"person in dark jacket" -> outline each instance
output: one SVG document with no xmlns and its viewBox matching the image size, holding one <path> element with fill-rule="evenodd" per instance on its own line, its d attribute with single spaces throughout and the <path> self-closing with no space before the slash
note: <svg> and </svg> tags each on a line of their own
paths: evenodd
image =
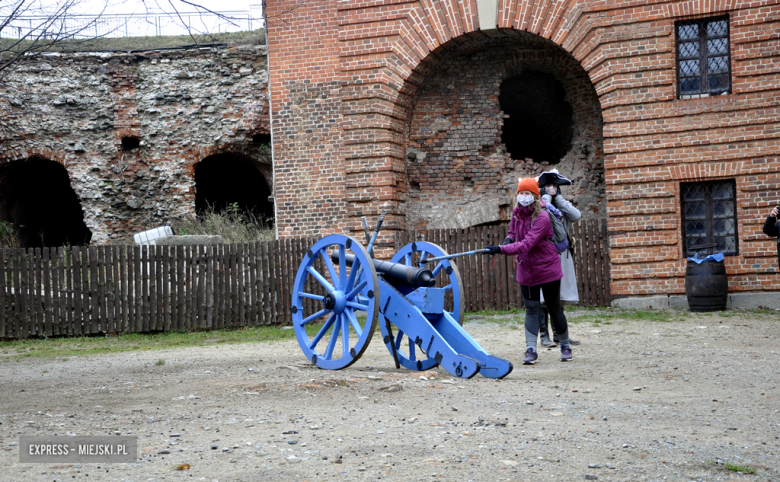
<svg viewBox="0 0 780 482">
<path fill-rule="evenodd" d="M 780 212 L 780 205 L 772 209 L 763 227 L 763 232 L 768 236 L 774 237 L 778 237 L 777 249 L 778 253 L 778 265 L 780 268 L 780 220 L 778 220 L 778 215 Z"/>
<path fill-rule="evenodd" d="M 581 212 L 564 198 L 559 187 L 566 185 L 572 185 L 571 181 L 559 173 L 556 168 L 541 174 L 538 179 L 542 200 L 548 204 L 558 208 L 562 215 L 561 220 L 566 231 L 567 237 L 571 241 L 569 234 L 569 223 L 581 220 Z M 561 261 L 563 276 L 561 281 L 560 298 L 562 306 L 567 303 L 578 304 L 579 300 L 573 256 L 573 246 L 564 252 L 559 254 Z M 542 302 L 540 326 L 540 336 L 542 345 L 546 347 L 554 347 L 559 342 L 557 334 L 554 330 L 552 340 L 550 339 L 548 327 L 548 313 L 543 292 L 540 302 Z M 580 342 L 570 337 L 570 343 L 577 346 Z"/>
<path fill-rule="evenodd" d="M 526 350 L 523 364 L 534 364 L 538 356 L 536 348 L 539 333 L 541 304 L 540 297 L 543 291 L 554 329 L 558 335 L 561 348 L 561 361 L 568 361 L 572 359 L 572 352 L 568 335 L 567 322 L 560 301 L 560 286 L 563 275 L 560 259 L 554 242 L 552 224 L 544 203 L 540 198 L 539 186 L 535 178 L 520 178 L 518 185 L 517 206 L 513 212 L 508 235 L 508 244 L 485 247 L 490 254 L 516 255 L 517 264 L 516 279 L 520 286 L 526 310 L 525 324 Z"/>
</svg>

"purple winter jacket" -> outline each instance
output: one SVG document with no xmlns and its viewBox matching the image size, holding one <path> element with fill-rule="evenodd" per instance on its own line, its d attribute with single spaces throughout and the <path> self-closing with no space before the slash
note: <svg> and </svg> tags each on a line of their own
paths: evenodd
<svg viewBox="0 0 780 482">
<path fill-rule="evenodd" d="M 519 284 L 526 286 L 536 286 L 563 278 L 560 258 L 555 246 L 550 240 L 553 236 L 552 224 L 545 208 L 535 219 L 531 229 L 531 216 L 533 212 L 533 206 L 523 207 L 518 205 L 513 212 L 508 235 L 517 242 L 501 246 L 502 253 L 506 255 L 516 255 L 517 264 L 516 279 Z M 542 200 L 542 208 L 546 205 Z"/>
</svg>

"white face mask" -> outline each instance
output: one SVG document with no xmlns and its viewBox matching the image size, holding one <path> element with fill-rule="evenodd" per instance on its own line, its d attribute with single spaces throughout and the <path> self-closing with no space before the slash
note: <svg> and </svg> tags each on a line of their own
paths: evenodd
<svg viewBox="0 0 780 482">
<path fill-rule="evenodd" d="M 534 202 L 534 200 L 533 196 L 529 195 L 517 195 L 517 200 L 520 205 L 524 207 L 526 207 L 530 205 Z"/>
<path fill-rule="evenodd" d="M 547 185 L 545 188 L 545 190 L 549 195 L 554 196 L 557 194 L 557 186 L 553 185 Z"/>
</svg>

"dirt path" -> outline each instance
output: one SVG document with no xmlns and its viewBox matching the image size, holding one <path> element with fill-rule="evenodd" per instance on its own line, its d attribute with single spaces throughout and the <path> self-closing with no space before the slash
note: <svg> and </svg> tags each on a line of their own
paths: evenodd
<svg viewBox="0 0 780 482">
<path fill-rule="evenodd" d="M 49 360 L 6 361 L 0 365 L 0 457 L 2 480 L 162 481 L 169 480 L 244 481 L 273 480 L 439 480 L 594 480 L 768 481 L 780 479 L 780 351 L 776 347 L 780 315 L 730 313 L 728 317 L 685 314 L 675 323 L 615 320 L 610 324 L 594 324 L 592 313 L 570 329 L 582 342 L 572 363 L 559 363 L 557 351 L 542 350 L 537 366 L 521 366 L 522 329 L 471 317 L 465 327 L 491 353 L 515 361 L 515 371 L 502 381 L 484 379 L 454 380 L 440 369 L 422 373 L 392 369 L 392 358 L 377 339 L 355 367 L 334 373 L 309 367 L 294 342 L 215 346 Z M 137 464 L 56 466 L 18 463 L 18 435 L 98 435 L 116 433 L 138 435 L 141 455 Z M 741 475 L 726 468 L 725 462 L 757 468 L 757 475 Z M 189 470 L 177 471 L 176 464 L 190 464 Z"/>
</svg>

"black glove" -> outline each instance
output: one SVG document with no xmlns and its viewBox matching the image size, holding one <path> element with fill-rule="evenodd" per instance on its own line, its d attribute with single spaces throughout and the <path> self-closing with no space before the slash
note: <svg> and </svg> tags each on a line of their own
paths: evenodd
<svg viewBox="0 0 780 482">
<path fill-rule="evenodd" d="M 507 237 L 501 245 L 501 246 L 511 244 L 515 242 L 515 241 L 513 238 L 509 237 Z"/>
<path fill-rule="evenodd" d="M 489 254 L 493 255 L 497 254 L 501 254 L 501 248 L 498 246 L 493 245 L 489 245 L 484 247 L 484 249 L 489 250 L 482 254 Z"/>
</svg>

